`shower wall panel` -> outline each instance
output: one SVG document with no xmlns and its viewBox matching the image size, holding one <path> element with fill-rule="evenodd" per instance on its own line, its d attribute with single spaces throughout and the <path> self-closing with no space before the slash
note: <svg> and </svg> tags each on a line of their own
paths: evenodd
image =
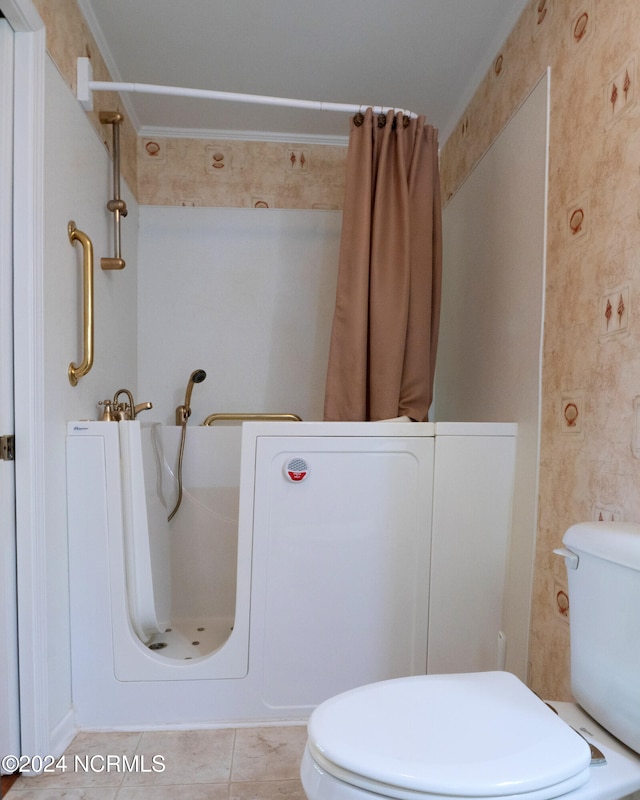
<svg viewBox="0 0 640 800">
<path fill-rule="evenodd" d="M 549 78 L 545 75 L 443 210 L 443 278 L 441 323 L 435 383 L 434 411 L 436 420 L 494 421 L 508 419 L 519 423 L 519 434 L 514 505 L 514 537 L 510 549 L 505 627 L 510 643 L 506 667 L 526 681 L 528 666 L 528 641 L 534 545 L 537 515 L 537 481 L 540 420 L 540 369 L 545 261 L 547 123 Z"/>
<path fill-rule="evenodd" d="M 45 406 L 42 436 L 44 490 L 40 498 L 46 560 L 46 627 L 48 644 L 43 641 L 48 667 L 48 723 L 54 741 L 72 715 L 67 540 L 66 476 L 64 438 L 68 419 L 94 419 L 99 411 L 97 404 L 123 385 L 136 392 L 136 292 L 137 204 L 125 185 L 122 193 L 130 211 L 122 226 L 123 253 L 128 265 L 124 271 L 106 272 L 99 268 L 99 257 L 112 254 L 112 214 L 105 208 L 110 189 L 111 162 L 86 115 L 49 58 L 45 74 L 44 213 L 42 286 L 35 287 L 43 296 L 42 341 L 42 394 Z M 95 341 L 93 369 L 73 387 L 67 376 L 68 363 L 81 360 L 82 330 L 82 248 L 70 246 L 66 228 L 71 219 L 92 238 L 94 250 L 94 313 Z M 29 313 L 23 307 L 17 313 Z"/>
<path fill-rule="evenodd" d="M 206 369 L 207 379 L 192 395 L 193 422 L 199 424 L 211 412 L 293 412 L 307 419 L 322 419 L 325 373 L 335 297 L 341 213 L 334 211 L 176 207 L 144 207 L 140 211 L 138 314 L 139 396 L 154 403 L 153 419 L 173 425 L 175 407 L 183 401 L 185 383 L 192 369 Z"/>
</svg>

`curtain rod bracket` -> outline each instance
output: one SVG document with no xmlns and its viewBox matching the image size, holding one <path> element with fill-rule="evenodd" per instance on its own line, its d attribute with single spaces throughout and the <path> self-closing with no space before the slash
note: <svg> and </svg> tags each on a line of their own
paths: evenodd
<svg viewBox="0 0 640 800">
<path fill-rule="evenodd" d="M 90 87 L 90 83 L 93 79 L 93 72 L 90 58 L 86 57 L 77 57 L 77 87 L 76 91 L 78 100 L 86 111 L 93 111 L 93 95 Z"/>
</svg>

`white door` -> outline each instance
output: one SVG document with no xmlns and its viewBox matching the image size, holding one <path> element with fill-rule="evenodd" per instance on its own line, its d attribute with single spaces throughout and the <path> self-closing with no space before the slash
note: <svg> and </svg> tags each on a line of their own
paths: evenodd
<svg viewBox="0 0 640 800">
<path fill-rule="evenodd" d="M 12 435 L 14 431 L 13 386 L 13 261 L 12 216 L 13 185 L 13 32 L 5 19 L 0 19 L 0 436 Z M 12 461 L 0 459 L 0 755 L 20 754 L 17 634 L 15 508 L 14 465 Z"/>
</svg>

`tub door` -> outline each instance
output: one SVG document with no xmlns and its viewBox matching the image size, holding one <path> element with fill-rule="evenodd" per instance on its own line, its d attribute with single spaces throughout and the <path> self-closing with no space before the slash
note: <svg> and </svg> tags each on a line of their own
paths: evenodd
<svg viewBox="0 0 640 800">
<path fill-rule="evenodd" d="M 263 702 L 269 707 L 309 709 L 333 694 L 368 682 L 426 672 L 426 664 L 433 453 L 433 437 L 370 437 L 266 436 L 257 438 L 255 478 L 253 632 L 259 634 L 263 669 Z"/>
</svg>

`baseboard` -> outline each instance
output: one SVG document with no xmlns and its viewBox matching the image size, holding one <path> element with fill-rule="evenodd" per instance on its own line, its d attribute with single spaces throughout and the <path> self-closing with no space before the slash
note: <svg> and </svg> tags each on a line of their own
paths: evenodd
<svg viewBox="0 0 640 800">
<path fill-rule="evenodd" d="M 50 737 L 50 753 L 57 757 L 63 754 L 75 736 L 78 731 L 75 715 L 75 711 L 72 707 L 51 732 Z"/>
</svg>

